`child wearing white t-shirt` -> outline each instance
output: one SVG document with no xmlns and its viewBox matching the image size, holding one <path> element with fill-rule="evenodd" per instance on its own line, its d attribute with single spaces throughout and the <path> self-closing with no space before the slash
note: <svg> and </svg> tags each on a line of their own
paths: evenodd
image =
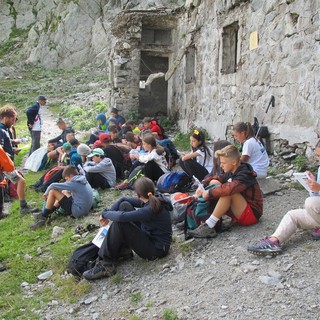
<svg viewBox="0 0 320 320">
<path fill-rule="evenodd" d="M 267 171 L 269 164 L 269 159 L 266 150 L 262 144 L 259 140 L 255 138 L 254 133 L 252 126 L 249 122 L 243 123 L 245 122 L 240 122 L 234 125 L 234 130 L 233 135 L 237 141 L 243 144 L 242 151 L 241 162 L 248 163 L 253 167 L 253 169 L 257 174 L 257 178 L 265 178 L 267 175 Z"/>
<path fill-rule="evenodd" d="M 200 181 L 213 170 L 213 156 L 214 152 L 206 145 L 205 140 L 205 135 L 201 130 L 194 129 L 190 136 L 190 144 L 192 148 L 192 152 L 182 156 L 180 159 L 179 164 L 183 171 L 187 173 L 191 178 L 194 176 L 200 180 Z"/>
</svg>

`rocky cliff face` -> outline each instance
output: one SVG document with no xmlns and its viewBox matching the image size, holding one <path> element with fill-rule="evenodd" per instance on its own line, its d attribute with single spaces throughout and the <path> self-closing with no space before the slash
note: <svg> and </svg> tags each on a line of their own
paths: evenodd
<svg viewBox="0 0 320 320">
<path fill-rule="evenodd" d="M 65 0 L 61 1 L 45 0 L 15 0 L 9 1 L 1 0 L 0 13 L 0 44 L 4 44 L 21 32 L 28 34 L 24 47 L 24 55 L 29 63 L 41 65 L 48 68 L 53 68 L 57 67 L 70 68 L 89 63 L 103 64 L 108 60 L 108 56 L 113 47 L 114 39 L 110 31 L 112 19 L 122 10 L 150 10 L 163 7 L 174 8 L 183 5 L 185 1 L 165 1 L 157 0 L 153 1 L 121 0 Z"/>
</svg>

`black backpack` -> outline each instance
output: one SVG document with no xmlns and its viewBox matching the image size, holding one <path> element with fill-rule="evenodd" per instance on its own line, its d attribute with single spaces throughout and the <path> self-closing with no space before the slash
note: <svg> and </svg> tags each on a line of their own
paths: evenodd
<svg viewBox="0 0 320 320">
<path fill-rule="evenodd" d="M 91 242 L 88 243 L 83 245 L 77 248 L 73 253 L 69 262 L 67 269 L 67 271 L 77 277 L 81 277 L 84 272 L 94 267 L 96 259 L 98 258 L 98 253 L 99 249 L 96 245 Z"/>
</svg>

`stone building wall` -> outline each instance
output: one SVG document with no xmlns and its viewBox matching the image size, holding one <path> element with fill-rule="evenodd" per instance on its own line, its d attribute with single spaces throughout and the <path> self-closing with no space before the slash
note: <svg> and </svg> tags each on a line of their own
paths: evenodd
<svg viewBox="0 0 320 320">
<path fill-rule="evenodd" d="M 264 117 L 271 95 L 275 95 L 276 107 L 269 109 L 264 122 L 269 126 L 273 139 L 281 138 L 286 139 L 291 143 L 308 141 L 314 145 L 320 133 L 320 124 L 318 118 L 320 103 L 319 43 L 320 37 L 319 2 L 311 0 L 267 0 L 218 1 L 204 0 L 202 1 L 189 1 L 188 8 L 180 19 L 176 32 L 176 45 L 170 60 L 172 70 L 166 76 L 169 82 L 169 108 L 172 115 L 178 115 L 180 127 L 185 130 L 193 124 L 205 128 L 213 139 L 226 137 L 226 127 L 239 121 L 253 121 L 254 115 L 261 121 Z M 228 36 L 228 27 L 236 21 L 238 25 L 235 72 L 226 73 L 222 70 L 225 46 L 233 47 L 224 37 Z M 185 78 L 188 61 L 186 53 L 188 47 L 195 47 L 195 80 L 189 83 Z M 253 40 L 258 37 L 258 42 Z"/>
</svg>

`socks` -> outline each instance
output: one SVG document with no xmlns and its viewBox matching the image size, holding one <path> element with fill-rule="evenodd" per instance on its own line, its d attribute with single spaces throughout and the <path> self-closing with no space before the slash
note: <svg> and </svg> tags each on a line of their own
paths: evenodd
<svg viewBox="0 0 320 320">
<path fill-rule="evenodd" d="M 53 212 L 52 209 L 49 209 L 45 208 L 44 210 L 43 208 L 42 215 L 45 217 L 47 217 Z"/>
<path fill-rule="evenodd" d="M 27 206 L 27 204 L 26 200 L 21 200 L 19 201 L 20 203 L 20 207 L 23 208 Z"/>
<path fill-rule="evenodd" d="M 216 216 L 211 215 L 206 221 L 206 224 L 210 227 L 208 228 L 213 228 L 219 220 L 219 218 L 214 217 Z"/>
</svg>

